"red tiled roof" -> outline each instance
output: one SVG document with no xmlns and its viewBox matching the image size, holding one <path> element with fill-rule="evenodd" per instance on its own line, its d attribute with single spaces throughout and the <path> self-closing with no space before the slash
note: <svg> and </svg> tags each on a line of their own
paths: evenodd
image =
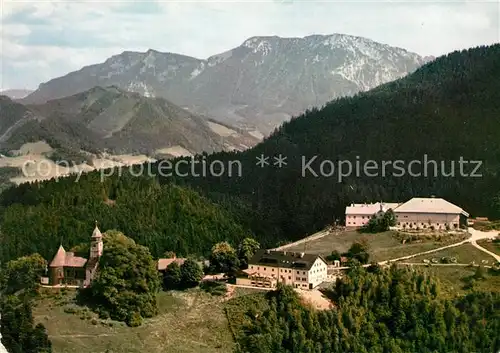
<svg viewBox="0 0 500 353">
<path fill-rule="evenodd" d="M 179 266 L 183 264 L 185 260 L 185 258 L 161 258 L 163 259 L 159 259 L 157 263 L 157 267 L 158 271 L 161 271 L 166 270 L 166 269 L 171 263 L 176 262 Z"/>
<path fill-rule="evenodd" d="M 80 257 L 76 256 L 75 257 L 73 252 L 67 252 L 66 255 L 64 267 L 84 267 L 87 262 L 87 259 Z"/>
<path fill-rule="evenodd" d="M 62 245 L 61 245 L 49 266 L 50 267 L 84 267 L 87 261 L 87 259 L 81 257 L 75 256 L 73 252 L 66 252 Z"/>
<path fill-rule="evenodd" d="M 66 252 L 62 245 L 60 245 L 60 246 L 52 261 L 49 265 L 49 267 L 63 267 L 65 263 L 66 253 Z"/>
</svg>

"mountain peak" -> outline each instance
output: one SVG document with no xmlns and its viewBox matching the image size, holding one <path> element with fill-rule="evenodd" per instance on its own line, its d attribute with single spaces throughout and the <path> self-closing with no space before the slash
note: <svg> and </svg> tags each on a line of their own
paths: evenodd
<svg viewBox="0 0 500 353">
<path fill-rule="evenodd" d="M 230 124 L 257 127 L 261 133 L 268 134 L 279 124 L 313 106 L 321 106 L 338 97 L 351 95 L 399 78 L 415 70 L 423 64 L 423 60 L 419 55 L 365 38 L 334 33 L 309 35 L 301 38 L 293 37 L 288 38 L 275 35 L 250 37 L 237 47 L 211 56 L 205 60 L 174 53 L 165 53 L 150 49 L 145 52 L 126 52 L 108 59 L 104 63 L 90 66 L 61 78 L 54 79 L 29 96 L 25 102 L 45 101 L 90 89 L 94 86 L 106 86 L 113 84 L 124 90 L 136 92 L 147 97 L 163 97 L 191 111 L 218 119 Z"/>
</svg>

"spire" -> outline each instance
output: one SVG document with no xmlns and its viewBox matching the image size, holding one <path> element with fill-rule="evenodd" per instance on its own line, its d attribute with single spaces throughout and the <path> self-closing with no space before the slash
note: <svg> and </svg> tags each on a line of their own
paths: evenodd
<svg viewBox="0 0 500 353">
<path fill-rule="evenodd" d="M 94 230 L 92 234 L 92 238 L 98 238 L 102 237 L 102 235 L 97 225 L 97 219 L 95 222 L 95 226 Z"/>
<path fill-rule="evenodd" d="M 50 267 L 63 267 L 65 263 L 66 256 L 66 252 L 63 246 L 61 244 L 60 246 L 52 261 L 49 266 Z"/>
</svg>

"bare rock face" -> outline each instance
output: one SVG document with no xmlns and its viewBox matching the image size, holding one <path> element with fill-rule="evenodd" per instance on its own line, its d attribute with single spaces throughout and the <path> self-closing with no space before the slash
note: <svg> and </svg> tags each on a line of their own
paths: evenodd
<svg viewBox="0 0 500 353">
<path fill-rule="evenodd" d="M 163 97 L 188 110 L 243 127 L 256 126 L 266 135 L 277 125 L 309 108 L 321 106 L 335 98 L 360 92 L 399 78 L 415 70 L 429 60 L 406 50 L 389 46 L 364 38 L 338 34 L 328 35 L 313 35 L 302 38 L 254 37 L 247 40 L 237 48 L 212 56 L 205 60 L 172 53 L 164 53 L 151 50 L 144 52 L 124 52 L 110 58 L 103 63 L 89 66 L 43 84 L 23 101 L 30 103 L 39 103 L 85 91 L 97 86 L 115 85 L 121 89 L 136 92 L 147 97 Z"/>
</svg>

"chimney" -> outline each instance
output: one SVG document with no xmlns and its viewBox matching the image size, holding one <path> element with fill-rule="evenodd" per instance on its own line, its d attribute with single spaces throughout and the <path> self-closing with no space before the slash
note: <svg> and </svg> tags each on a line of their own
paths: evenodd
<svg viewBox="0 0 500 353">
<path fill-rule="evenodd" d="M 286 255 L 288 253 L 285 251 L 283 251 L 283 255 Z"/>
<path fill-rule="evenodd" d="M 300 254 L 300 258 L 303 258 L 305 254 L 306 253 L 302 252 Z"/>
<path fill-rule="evenodd" d="M 266 250 L 266 254 L 270 254 L 270 250 Z"/>
</svg>

